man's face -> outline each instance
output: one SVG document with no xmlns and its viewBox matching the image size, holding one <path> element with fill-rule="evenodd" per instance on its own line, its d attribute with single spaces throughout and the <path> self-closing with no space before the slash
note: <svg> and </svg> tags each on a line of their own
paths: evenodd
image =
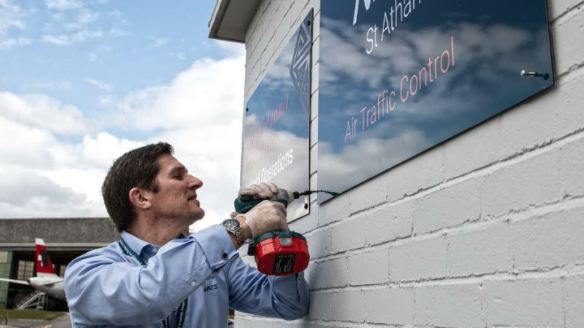
<svg viewBox="0 0 584 328">
<path fill-rule="evenodd" d="M 158 192 L 151 195 L 151 201 L 153 213 L 159 218 L 164 218 L 172 220 L 184 220 L 184 223 L 189 225 L 202 218 L 205 214 L 204 210 L 200 207 L 200 203 L 197 199 L 197 195 L 196 191 L 203 185 L 202 181 L 189 174 L 187 169 L 177 160 L 172 155 L 163 155 L 158 160 L 159 170 L 155 180 L 158 185 Z"/>
</svg>

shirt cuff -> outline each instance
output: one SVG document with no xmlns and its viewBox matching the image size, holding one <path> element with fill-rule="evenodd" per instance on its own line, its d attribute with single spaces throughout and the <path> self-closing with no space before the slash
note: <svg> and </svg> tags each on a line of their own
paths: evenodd
<svg viewBox="0 0 584 328">
<path fill-rule="evenodd" d="M 194 235 L 193 236 L 201 248 L 207 259 L 209 265 L 212 270 L 215 270 L 225 265 L 233 257 L 238 254 L 234 246 L 231 238 L 228 232 L 221 226 L 215 225 L 199 232 Z"/>
</svg>

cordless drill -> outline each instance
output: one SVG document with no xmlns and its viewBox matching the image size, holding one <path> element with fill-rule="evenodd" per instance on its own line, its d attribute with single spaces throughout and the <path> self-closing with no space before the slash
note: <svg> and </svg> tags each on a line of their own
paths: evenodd
<svg viewBox="0 0 584 328">
<path fill-rule="evenodd" d="M 254 256 L 259 271 L 267 275 L 283 276 L 297 273 L 306 269 L 308 265 L 310 257 L 306 238 L 299 233 L 291 231 L 271 231 L 256 237 L 249 246 L 247 255 Z M 240 195 L 234 202 L 236 212 L 241 213 L 246 213 L 265 199 L 254 196 L 244 195 Z M 284 189 L 279 189 L 277 194 L 276 194 L 268 200 L 280 202 L 286 207 L 293 201 L 306 193 L 290 192 Z"/>
</svg>

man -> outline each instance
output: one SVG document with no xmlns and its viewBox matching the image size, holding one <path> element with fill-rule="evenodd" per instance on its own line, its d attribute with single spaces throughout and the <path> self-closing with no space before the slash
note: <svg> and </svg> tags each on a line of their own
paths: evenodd
<svg viewBox="0 0 584 328">
<path fill-rule="evenodd" d="M 264 201 L 244 215 L 231 214 L 235 218 L 187 237 L 182 234 L 190 225 L 205 216 L 197 197 L 197 190 L 203 186 L 202 181 L 189 174 L 186 168 L 172 156 L 173 147 L 166 143 L 158 143 L 132 150 L 116 160 L 106 176 L 102 189 L 105 205 L 121 236 L 121 240 L 103 248 L 91 251 L 77 258 L 68 266 L 65 277 L 66 292 L 73 327 L 100 326 L 133 326 L 175 328 L 190 327 L 205 327 L 214 328 L 227 327 L 229 307 L 244 312 L 292 320 L 303 317 L 308 312 L 309 292 L 303 273 L 281 277 L 268 277 L 242 262 L 236 250 L 247 240 L 272 230 L 287 230 L 285 207 L 279 203 Z M 240 194 L 256 195 L 267 198 L 279 191 L 275 185 L 263 184 L 240 190 Z"/>
</svg>

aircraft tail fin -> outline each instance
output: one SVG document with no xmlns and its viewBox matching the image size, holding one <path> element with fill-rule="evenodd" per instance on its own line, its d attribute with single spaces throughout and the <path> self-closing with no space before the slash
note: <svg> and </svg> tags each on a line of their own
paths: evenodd
<svg viewBox="0 0 584 328">
<path fill-rule="evenodd" d="M 51 260 L 49 256 L 45 245 L 43 239 L 36 238 L 36 264 L 37 276 L 56 276 Z"/>
</svg>

